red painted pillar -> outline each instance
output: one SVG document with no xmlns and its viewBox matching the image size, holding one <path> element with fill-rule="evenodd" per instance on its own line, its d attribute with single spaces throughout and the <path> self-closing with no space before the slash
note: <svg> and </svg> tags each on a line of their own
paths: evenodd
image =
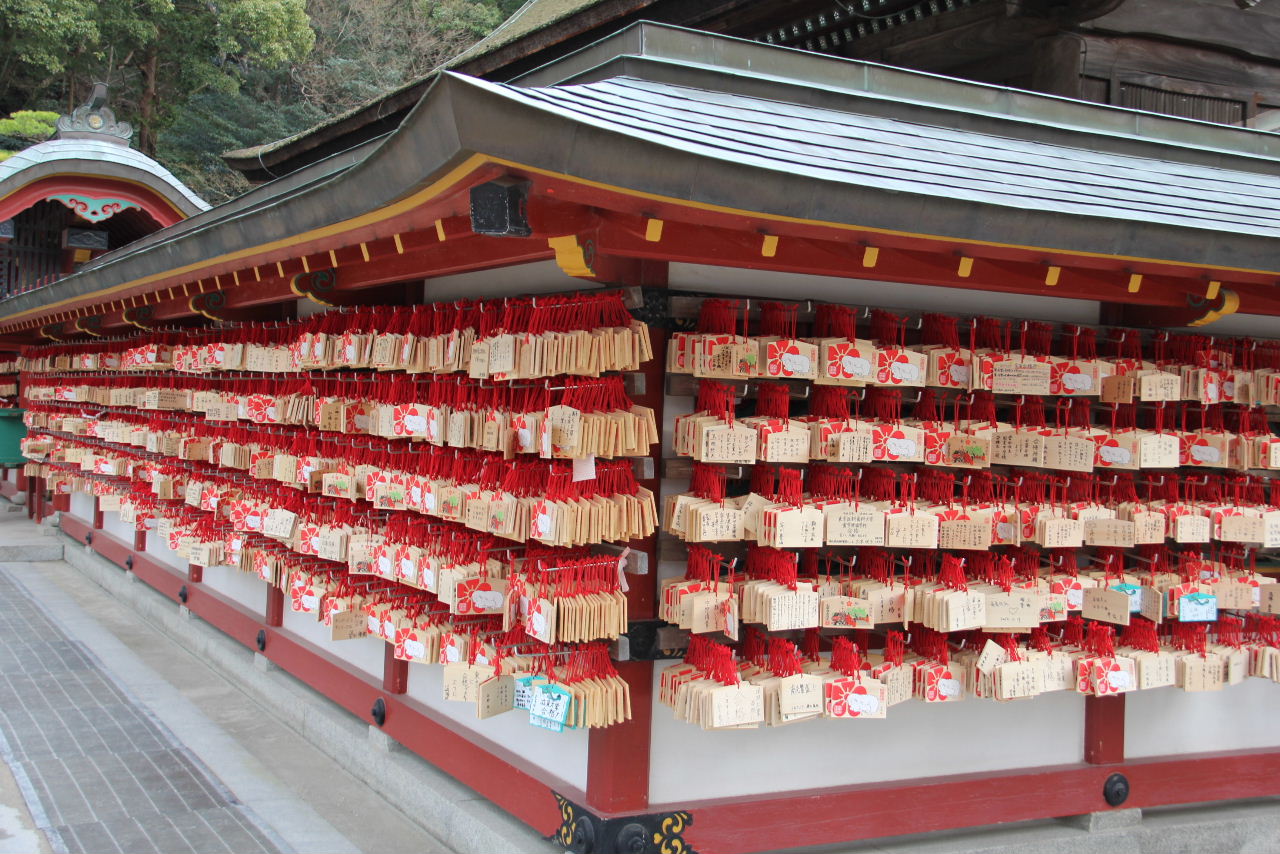
<svg viewBox="0 0 1280 854">
<path fill-rule="evenodd" d="M 41 518 L 40 509 L 40 504 L 43 494 L 41 486 L 41 478 L 37 477 L 28 477 L 26 483 L 27 505 L 27 514 L 29 518 L 39 522 Z"/>
<path fill-rule="evenodd" d="M 1084 759 L 1088 764 L 1117 764 L 1124 761 L 1125 715 L 1125 695 L 1120 694 L 1102 697 L 1085 696 L 1085 740 Z"/>
<path fill-rule="evenodd" d="M 44 521 L 45 517 L 45 478 L 36 478 L 36 488 L 35 501 L 32 501 L 36 508 L 36 522 Z"/>
<path fill-rule="evenodd" d="M 104 513 L 100 506 L 100 496 L 94 496 L 94 505 L 92 525 L 94 529 L 102 529 L 104 526 Z"/>
<path fill-rule="evenodd" d="M 133 547 L 135 552 L 141 553 L 146 551 L 146 547 L 147 533 L 144 529 L 139 531 L 135 531 Z"/>
<path fill-rule="evenodd" d="M 265 616 L 266 625 L 274 627 L 283 626 L 284 600 L 283 590 L 274 585 L 270 585 L 267 589 L 266 607 Z"/>
<path fill-rule="evenodd" d="M 394 644 L 386 641 L 384 655 L 383 690 L 388 693 L 403 694 L 407 691 L 408 675 L 408 662 L 394 657 Z"/>
<path fill-rule="evenodd" d="M 618 673 L 629 684 L 633 718 L 625 723 L 605 728 L 589 730 L 586 807 L 597 812 L 644 812 L 648 809 L 651 751 L 653 663 L 648 661 L 617 662 Z"/>
</svg>

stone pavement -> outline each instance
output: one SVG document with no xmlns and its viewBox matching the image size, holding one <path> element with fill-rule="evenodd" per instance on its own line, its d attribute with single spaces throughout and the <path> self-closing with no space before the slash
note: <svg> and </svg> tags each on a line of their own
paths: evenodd
<svg viewBox="0 0 1280 854">
<path fill-rule="evenodd" d="M 221 850 L 245 854 L 281 851 L 269 829 L 201 766 L 177 740 L 113 681 L 94 655 L 67 636 L 5 569 L 0 569 L 0 716 L 0 751 L 19 779 L 25 777 L 45 813 L 42 829 L 56 850 L 105 852 L 162 851 L 180 854 Z"/>
<path fill-rule="evenodd" d="M 0 562 L 0 760 L 0 854 L 35 852 L 238 854 L 252 852 L 446 852 L 451 850 L 200 661 L 64 562 L 10 562 Z M 45 547 L 65 541 L 0 511 L 0 546 Z"/>
</svg>

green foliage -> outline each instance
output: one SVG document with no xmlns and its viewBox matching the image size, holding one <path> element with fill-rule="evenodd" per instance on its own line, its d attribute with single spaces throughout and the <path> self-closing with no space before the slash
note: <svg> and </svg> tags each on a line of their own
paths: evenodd
<svg viewBox="0 0 1280 854">
<path fill-rule="evenodd" d="M 249 92 L 231 92 L 209 91 L 193 96 L 176 115 L 174 121 L 159 137 L 157 157 L 198 194 L 212 203 L 224 201 L 245 191 L 249 187 L 241 175 L 227 168 L 219 155 L 225 151 L 264 143 L 285 137 L 318 123 L 325 116 L 300 98 L 280 105 Z"/>
<path fill-rule="evenodd" d="M 136 127 L 134 144 L 162 161 L 183 181 L 214 203 L 244 191 L 245 181 L 222 164 L 220 153 L 293 135 L 430 72 L 492 30 L 522 4 L 521 0 L 133 0 L 0 0 L 0 113 L 38 108 L 67 112 L 82 103 L 96 80 L 111 86 L 110 107 Z M 0 149 L 18 149 L 49 135 L 38 127 L 32 136 L 9 132 L 0 123 Z"/>
<path fill-rule="evenodd" d="M 519 5 L 517 0 L 330 0 L 309 0 L 308 10 L 317 33 L 316 48 L 308 63 L 294 71 L 307 99 L 329 112 L 342 112 L 366 102 L 388 90 L 425 75 L 491 31 L 506 18 L 500 3 Z"/>
<path fill-rule="evenodd" d="M 58 114 L 51 111 L 41 111 L 21 110 L 15 112 L 7 118 L 0 120 L 0 145 L 8 145 L 13 141 L 25 146 L 48 139 L 55 130 Z"/>
</svg>

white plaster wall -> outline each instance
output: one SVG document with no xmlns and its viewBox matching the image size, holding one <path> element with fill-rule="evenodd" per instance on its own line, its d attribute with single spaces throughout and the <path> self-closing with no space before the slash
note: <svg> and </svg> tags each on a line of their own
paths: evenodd
<svg viewBox="0 0 1280 854">
<path fill-rule="evenodd" d="M 527 713 L 516 710 L 483 720 L 476 717 L 474 704 L 443 700 L 443 666 L 411 663 L 409 669 L 408 696 L 467 730 L 494 742 L 510 752 L 581 790 L 586 789 L 588 731 L 567 729 L 558 734 L 529 725 Z"/>
<path fill-rule="evenodd" d="M 201 583 L 208 588 L 241 605 L 256 614 L 266 614 L 267 583 L 254 575 L 230 566 L 212 566 L 203 568 Z"/>
<path fill-rule="evenodd" d="M 104 523 L 102 528 L 105 532 L 131 546 L 134 541 L 136 530 L 132 524 L 121 523 L 118 512 L 105 512 L 103 516 Z M 91 512 L 85 520 L 92 522 Z"/>
<path fill-rule="evenodd" d="M 8 468 L 4 469 L 4 475 L 3 479 L 5 482 L 12 483 L 16 485 L 18 476 L 21 471 L 21 467 L 15 467 L 13 468 Z"/>
<path fill-rule="evenodd" d="M 1172 687 L 1128 693 L 1126 700 L 1125 756 L 1131 758 L 1280 746 L 1280 720 L 1275 713 L 1276 704 L 1280 702 L 1280 685 L 1264 679 L 1247 678 L 1242 684 L 1227 686 L 1216 692 L 1188 692 Z"/>
<path fill-rule="evenodd" d="M 770 299 L 799 300 L 810 299 L 854 305 L 918 311 L 937 311 L 1088 324 L 1097 324 L 1099 319 L 1098 303 L 1091 301 L 884 282 L 864 279 L 832 277 L 677 263 L 669 264 L 668 283 L 670 288 Z M 980 287 L 983 281 L 975 279 L 972 286 Z"/>
<path fill-rule="evenodd" d="M 285 601 L 283 628 L 329 653 L 381 682 L 385 655 L 385 641 L 377 638 L 367 637 L 335 642 L 331 640 L 331 628 L 322 624 L 313 613 L 294 612 Z"/>
<path fill-rule="evenodd" d="M 93 495 L 78 491 L 70 494 L 70 514 L 80 520 L 92 525 L 94 513 L 95 499 Z"/>
<path fill-rule="evenodd" d="M 1280 337 L 1280 317 L 1264 315 L 1236 314 L 1225 317 L 1206 326 L 1193 330 L 1198 333 L 1216 336 L 1249 336 L 1269 338 Z"/>
<path fill-rule="evenodd" d="M 146 537 L 146 554 L 161 563 L 185 574 L 189 568 L 189 561 L 185 558 L 180 556 L 168 547 L 167 538 L 158 535 L 153 531 L 149 531 Z M 108 518 L 113 514 L 107 514 Z"/>
<path fill-rule="evenodd" d="M 676 720 L 670 708 L 657 702 L 659 667 L 655 674 L 650 799 L 653 804 L 680 803 L 706 799 L 1081 762 L 1083 758 L 1083 695 L 1058 691 L 1031 700 L 1003 703 L 967 699 L 952 705 L 910 701 L 890 707 L 887 718 L 878 720 L 817 720 L 784 727 L 706 732 L 692 724 Z"/>
</svg>

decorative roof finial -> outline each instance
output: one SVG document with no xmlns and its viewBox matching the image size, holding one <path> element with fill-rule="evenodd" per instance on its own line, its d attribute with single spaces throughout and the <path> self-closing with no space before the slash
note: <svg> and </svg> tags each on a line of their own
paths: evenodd
<svg viewBox="0 0 1280 854">
<path fill-rule="evenodd" d="M 108 89 L 105 83 L 98 82 L 94 84 L 92 92 L 87 102 L 74 110 L 70 115 L 63 115 L 57 120 L 55 138 L 67 139 L 84 138 L 100 139 L 128 146 L 132 134 L 132 127 L 128 122 L 117 122 L 113 111 L 106 106 Z"/>
</svg>

